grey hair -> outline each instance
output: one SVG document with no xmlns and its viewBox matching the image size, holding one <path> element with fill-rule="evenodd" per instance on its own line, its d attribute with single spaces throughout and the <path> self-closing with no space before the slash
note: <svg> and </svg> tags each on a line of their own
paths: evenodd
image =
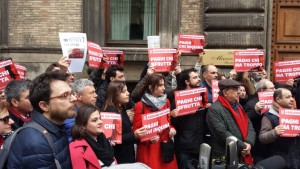
<svg viewBox="0 0 300 169">
<path fill-rule="evenodd" d="M 11 104 L 11 100 L 14 99 L 18 100 L 18 102 L 20 98 L 22 93 L 25 91 L 30 89 L 31 82 L 28 80 L 11 80 L 6 86 L 4 91 L 5 97 L 7 102 Z"/>
<path fill-rule="evenodd" d="M 71 86 L 73 92 L 80 93 L 82 92 L 85 86 L 93 86 L 94 84 L 93 82 L 87 79 L 80 79 L 78 80 L 77 80 L 74 82 L 73 83 Z"/>
<path fill-rule="evenodd" d="M 263 79 L 259 81 L 256 88 L 256 92 L 260 92 L 263 88 L 264 91 L 267 87 L 266 84 L 267 82 L 271 82 L 271 81 L 267 79 Z"/>
</svg>

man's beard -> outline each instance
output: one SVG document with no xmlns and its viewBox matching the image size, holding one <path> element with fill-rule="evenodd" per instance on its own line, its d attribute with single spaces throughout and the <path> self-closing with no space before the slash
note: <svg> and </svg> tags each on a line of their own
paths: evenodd
<svg viewBox="0 0 300 169">
<path fill-rule="evenodd" d="M 257 82 L 261 80 L 262 78 L 262 76 L 260 75 L 253 74 L 252 77 L 255 82 Z"/>
</svg>

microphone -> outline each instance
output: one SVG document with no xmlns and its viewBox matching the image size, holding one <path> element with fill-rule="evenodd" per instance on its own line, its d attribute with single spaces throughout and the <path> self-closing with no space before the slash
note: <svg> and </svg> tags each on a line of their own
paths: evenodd
<svg viewBox="0 0 300 169">
<path fill-rule="evenodd" d="M 199 157 L 200 169 L 210 169 L 211 167 L 210 162 L 211 164 L 211 148 L 208 144 L 204 143 L 203 142 L 200 146 L 200 155 Z"/>
<path fill-rule="evenodd" d="M 275 156 L 272 156 L 259 162 L 255 165 L 255 169 L 284 169 L 286 165 L 286 161 L 285 160 L 282 156 L 277 155 L 273 155 Z"/>
<path fill-rule="evenodd" d="M 237 169 L 238 167 L 238 158 L 237 147 L 237 143 L 238 139 L 237 138 L 233 136 L 230 136 L 226 138 L 226 160 L 225 169 Z"/>
</svg>

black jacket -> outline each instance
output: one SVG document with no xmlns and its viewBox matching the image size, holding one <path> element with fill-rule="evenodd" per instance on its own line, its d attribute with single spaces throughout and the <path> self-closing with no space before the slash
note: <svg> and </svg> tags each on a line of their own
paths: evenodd
<svg viewBox="0 0 300 169">
<path fill-rule="evenodd" d="M 137 141 L 135 138 L 134 134 L 132 131 L 132 125 L 128 116 L 126 112 L 126 109 L 123 109 L 121 113 L 122 123 L 122 144 L 117 144 L 114 146 L 114 150 L 116 161 L 117 159 L 118 164 L 127 163 L 134 163 L 135 161 L 134 143 L 138 142 Z M 118 112 L 116 108 L 111 106 L 110 106 L 103 111 L 107 112 Z"/>
<path fill-rule="evenodd" d="M 199 154 L 200 145 L 204 142 L 205 135 L 207 128 L 205 118 L 207 109 L 201 108 L 196 111 L 196 113 L 182 116 L 179 116 L 175 118 L 172 117 L 171 123 L 175 128 L 177 133 L 176 134 L 174 138 L 175 149 L 177 153 L 178 152 L 188 153 Z M 171 105 L 172 110 L 176 108 L 174 100 Z"/>
<path fill-rule="evenodd" d="M 104 103 L 106 95 L 106 90 L 109 83 L 109 82 L 105 80 L 105 81 L 102 82 L 100 86 L 97 90 L 97 96 L 98 94 L 96 102 L 96 106 L 101 109 Z"/>
<path fill-rule="evenodd" d="M 263 115 L 259 114 L 261 112 L 256 112 L 255 107 L 256 103 L 259 102 L 258 96 L 256 93 L 246 104 L 244 107 L 244 109 L 247 114 L 249 118 L 252 123 L 254 129 L 256 133 L 256 135 L 255 146 L 251 148 L 252 155 L 255 156 L 259 156 L 262 158 L 267 158 L 269 155 L 269 147 L 264 144 L 261 143 L 258 138 L 261 127 L 261 123 Z M 256 160 L 255 163 L 257 162 Z"/>
</svg>

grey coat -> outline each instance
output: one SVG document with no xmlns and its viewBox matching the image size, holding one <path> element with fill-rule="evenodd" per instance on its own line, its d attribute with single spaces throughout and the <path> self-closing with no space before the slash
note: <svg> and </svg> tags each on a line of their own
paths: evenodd
<svg viewBox="0 0 300 169">
<path fill-rule="evenodd" d="M 238 140 L 238 147 L 237 147 L 239 151 L 243 150 L 247 146 L 243 143 L 245 142 L 249 143 L 251 146 L 251 148 L 253 148 L 255 141 L 255 139 L 256 135 L 251 122 L 248 118 L 248 134 L 246 140 L 243 140 L 243 138 L 238 126 L 234 118 L 231 114 L 229 110 L 222 106 L 218 99 L 217 101 L 212 104 L 208 109 L 206 120 L 209 130 L 211 134 L 212 143 L 213 151 L 219 155 L 225 155 L 226 138 L 229 136 L 235 136 Z"/>
</svg>

